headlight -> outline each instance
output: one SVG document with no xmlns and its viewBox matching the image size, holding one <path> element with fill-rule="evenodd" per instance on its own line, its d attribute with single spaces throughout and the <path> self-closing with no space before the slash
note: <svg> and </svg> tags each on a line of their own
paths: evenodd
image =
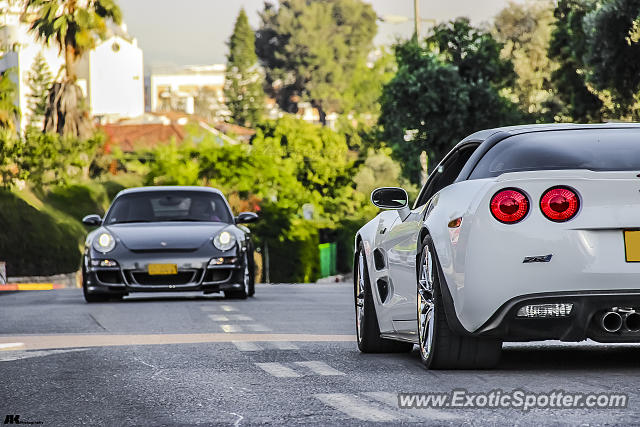
<svg viewBox="0 0 640 427">
<path fill-rule="evenodd" d="M 101 232 L 93 241 L 93 248 L 102 253 L 106 253 L 111 251 L 114 249 L 116 242 L 112 235 L 106 232 Z"/>
<path fill-rule="evenodd" d="M 227 231 L 222 231 L 216 235 L 213 241 L 214 246 L 218 249 L 222 251 L 227 251 L 231 249 L 235 246 L 236 242 L 235 236 L 231 233 Z"/>
</svg>

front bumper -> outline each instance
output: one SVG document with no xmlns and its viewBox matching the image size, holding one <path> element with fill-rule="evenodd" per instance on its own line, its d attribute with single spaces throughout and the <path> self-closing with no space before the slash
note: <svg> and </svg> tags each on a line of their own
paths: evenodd
<svg viewBox="0 0 640 427">
<path fill-rule="evenodd" d="M 243 288 L 244 267 L 240 257 L 232 257 L 226 257 L 225 264 L 219 265 L 210 264 L 211 259 L 201 260 L 172 258 L 152 259 L 147 262 L 122 263 L 113 258 L 119 265 L 111 267 L 95 266 L 90 259 L 85 262 L 86 285 L 88 292 L 118 294 L 127 294 L 133 292 L 163 292 L 186 291 L 201 291 L 205 293 L 211 293 Z M 148 263 L 165 263 L 177 265 L 178 275 L 148 275 Z"/>
<path fill-rule="evenodd" d="M 503 305 L 483 326 L 472 334 L 478 336 L 496 337 L 506 341 L 526 341 L 555 339 L 563 341 L 580 341 L 588 338 L 600 342 L 640 342 L 640 332 L 633 332 L 623 328 L 616 332 L 606 332 L 599 323 L 599 315 L 615 307 L 640 310 L 640 291 L 630 291 L 626 290 L 614 291 L 605 291 L 573 292 L 563 292 L 535 294 L 514 298 Z M 520 308 L 528 305 L 541 304 L 567 304 L 574 304 L 569 316 L 553 318 L 528 318 L 518 317 L 517 313 Z"/>
</svg>

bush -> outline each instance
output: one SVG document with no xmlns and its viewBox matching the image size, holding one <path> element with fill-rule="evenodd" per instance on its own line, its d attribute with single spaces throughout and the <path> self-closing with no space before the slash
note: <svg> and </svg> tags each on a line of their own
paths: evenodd
<svg viewBox="0 0 640 427">
<path fill-rule="evenodd" d="M 367 221 L 366 219 L 346 219 L 341 221 L 335 232 L 335 240 L 337 244 L 337 268 L 340 273 L 347 273 L 352 272 L 353 268 L 354 254 L 354 248 L 355 236 L 357 232 Z"/>
<path fill-rule="evenodd" d="M 45 196 L 45 202 L 49 204 L 53 207 L 67 214 L 80 222 L 84 216 L 91 214 L 98 214 L 102 216 L 109 204 L 109 199 L 106 191 L 103 186 L 96 184 L 74 184 L 67 186 L 61 186 L 55 187 Z"/>
<path fill-rule="evenodd" d="M 12 276 L 39 275 L 49 275 L 74 272 L 78 270 L 81 257 L 81 253 L 79 244 L 85 233 L 82 227 L 78 224 L 61 215 L 58 217 L 50 212 L 39 210 L 30 205 L 13 193 L 6 191 L 0 191 L 0 227 L 3 231 L 0 235 L 0 260 L 7 262 L 7 273 Z"/>
<path fill-rule="evenodd" d="M 269 241 L 269 253 L 270 281 L 276 283 L 304 283 L 315 282 L 319 276 L 319 264 L 320 264 L 318 247 L 319 243 L 318 234 L 316 230 L 311 230 L 306 236 L 294 237 L 284 240 L 277 240 Z"/>
</svg>

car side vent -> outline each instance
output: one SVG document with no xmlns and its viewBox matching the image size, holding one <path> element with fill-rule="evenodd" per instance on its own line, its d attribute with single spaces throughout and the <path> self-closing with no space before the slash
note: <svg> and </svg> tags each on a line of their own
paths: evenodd
<svg viewBox="0 0 640 427">
<path fill-rule="evenodd" d="M 379 294 L 382 302 L 385 303 L 389 294 L 389 284 L 387 279 L 385 278 L 381 278 L 377 280 L 377 285 Z"/>
<path fill-rule="evenodd" d="M 385 261 L 385 257 L 383 253 L 380 249 L 376 248 L 373 253 L 375 267 L 377 271 L 384 269 L 386 265 Z"/>
</svg>

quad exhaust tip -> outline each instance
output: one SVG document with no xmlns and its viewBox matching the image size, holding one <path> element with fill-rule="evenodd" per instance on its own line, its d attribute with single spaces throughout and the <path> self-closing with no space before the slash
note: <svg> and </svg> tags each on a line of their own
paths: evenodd
<svg viewBox="0 0 640 427">
<path fill-rule="evenodd" d="M 608 311 L 601 315 L 600 322 L 601 326 L 606 332 L 613 333 L 620 331 L 623 325 L 623 318 L 618 312 L 614 311 Z"/>
<path fill-rule="evenodd" d="M 626 314 L 625 318 L 624 319 L 624 325 L 626 329 L 632 332 L 636 332 L 640 331 L 640 313 L 633 311 L 631 312 Z"/>
<path fill-rule="evenodd" d="M 605 332 L 612 333 L 616 333 L 623 329 L 630 332 L 640 332 L 640 313 L 632 309 L 622 309 L 614 308 L 605 312 L 600 315 L 600 325 Z"/>
</svg>

